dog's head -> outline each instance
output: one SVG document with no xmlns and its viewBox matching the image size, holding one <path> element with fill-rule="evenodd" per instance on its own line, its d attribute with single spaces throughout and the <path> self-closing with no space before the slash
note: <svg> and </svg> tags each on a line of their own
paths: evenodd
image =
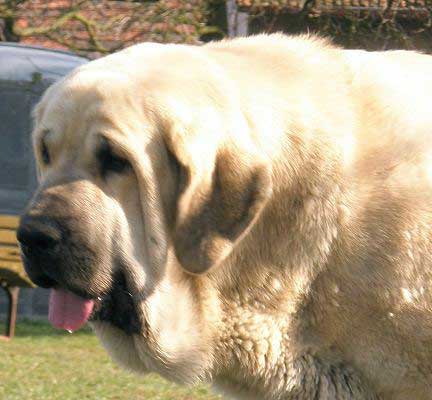
<svg viewBox="0 0 432 400">
<path fill-rule="evenodd" d="M 18 235 L 27 272 L 35 284 L 63 292 L 62 296 L 53 297 L 51 302 L 70 301 L 70 307 L 88 308 L 96 331 L 116 359 L 130 368 L 142 371 L 154 370 L 176 379 L 193 380 L 203 374 L 211 359 L 211 338 L 218 326 L 217 316 L 220 299 L 212 288 L 215 283 L 208 276 L 224 266 L 258 218 L 270 195 L 271 183 L 269 167 L 253 138 L 234 93 L 220 72 L 195 53 L 193 49 L 147 45 L 142 45 L 122 53 L 89 63 L 50 88 L 35 109 L 34 147 L 40 176 L 40 185 L 21 220 Z M 69 319 L 77 318 L 84 321 L 88 310 L 66 310 L 57 304 L 50 305 L 66 327 Z"/>
</svg>

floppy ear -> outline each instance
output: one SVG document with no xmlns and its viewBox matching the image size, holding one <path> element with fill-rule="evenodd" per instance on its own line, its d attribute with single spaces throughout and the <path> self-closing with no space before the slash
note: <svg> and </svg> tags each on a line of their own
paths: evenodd
<svg viewBox="0 0 432 400">
<path fill-rule="evenodd" d="M 249 231 L 259 216 L 271 194 L 271 174 L 269 165 L 250 144 L 241 147 L 232 143 L 217 150 L 212 154 L 200 154 L 201 162 L 193 164 L 193 160 L 197 155 L 185 154 L 186 148 L 171 141 L 168 145 L 169 149 L 176 157 L 182 166 L 185 177 L 179 196 L 176 223 L 173 238 L 176 255 L 182 266 L 190 273 L 200 274 L 221 263 Z M 211 143 L 206 143 L 207 148 Z"/>
</svg>

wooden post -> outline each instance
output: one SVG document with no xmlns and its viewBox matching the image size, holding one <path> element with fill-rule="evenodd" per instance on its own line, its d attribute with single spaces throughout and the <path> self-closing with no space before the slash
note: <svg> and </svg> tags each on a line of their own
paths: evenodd
<svg viewBox="0 0 432 400">
<path fill-rule="evenodd" d="M 227 25 L 228 27 L 228 37 L 248 36 L 248 23 L 249 17 L 248 13 L 243 11 L 239 11 L 238 6 L 236 0 L 226 0 Z"/>
<path fill-rule="evenodd" d="M 6 293 L 8 298 L 8 311 L 6 323 L 6 332 L 5 339 L 11 339 L 14 337 L 15 331 L 17 313 L 17 309 L 19 293 L 19 287 L 13 286 L 12 287 L 8 286 L 2 286 Z"/>
</svg>

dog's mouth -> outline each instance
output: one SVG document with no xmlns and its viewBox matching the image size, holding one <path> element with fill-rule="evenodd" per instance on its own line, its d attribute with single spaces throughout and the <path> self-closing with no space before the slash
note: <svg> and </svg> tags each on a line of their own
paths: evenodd
<svg viewBox="0 0 432 400">
<path fill-rule="evenodd" d="M 51 290 L 49 306 L 49 320 L 54 327 L 67 330 L 71 332 L 78 330 L 88 321 L 102 321 L 110 323 L 128 334 L 140 333 L 140 322 L 133 296 L 128 290 L 125 277 L 123 273 L 118 273 L 114 276 L 112 286 L 108 292 L 92 298 L 89 296 L 84 297 L 66 289 L 60 288 L 55 288 Z"/>
<path fill-rule="evenodd" d="M 89 318 L 93 321 L 103 321 L 108 322 L 127 333 L 128 334 L 138 334 L 141 330 L 141 322 L 137 311 L 137 307 L 132 294 L 127 287 L 126 279 L 123 273 L 118 273 L 114 278 L 113 284 L 110 291 L 106 295 L 102 296 L 96 301 L 93 313 Z"/>
</svg>

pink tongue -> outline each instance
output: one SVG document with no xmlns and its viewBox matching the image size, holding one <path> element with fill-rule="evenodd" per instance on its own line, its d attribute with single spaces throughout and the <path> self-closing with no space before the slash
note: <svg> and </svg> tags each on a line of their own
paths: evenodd
<svg viewBox="0 0 432 400">
<path fill-rule="evenodd" d="M 66 290 L 60 289 L 52 289 L 50 294 L 49 307 L 49 315 L 48 317 L 50 322 L 54 327 L 72 331 L 77 330 L 83 326 L 90 316 L 94 305 L 94 300 L 87 300 L 76 295 Z"/>
</svg>

